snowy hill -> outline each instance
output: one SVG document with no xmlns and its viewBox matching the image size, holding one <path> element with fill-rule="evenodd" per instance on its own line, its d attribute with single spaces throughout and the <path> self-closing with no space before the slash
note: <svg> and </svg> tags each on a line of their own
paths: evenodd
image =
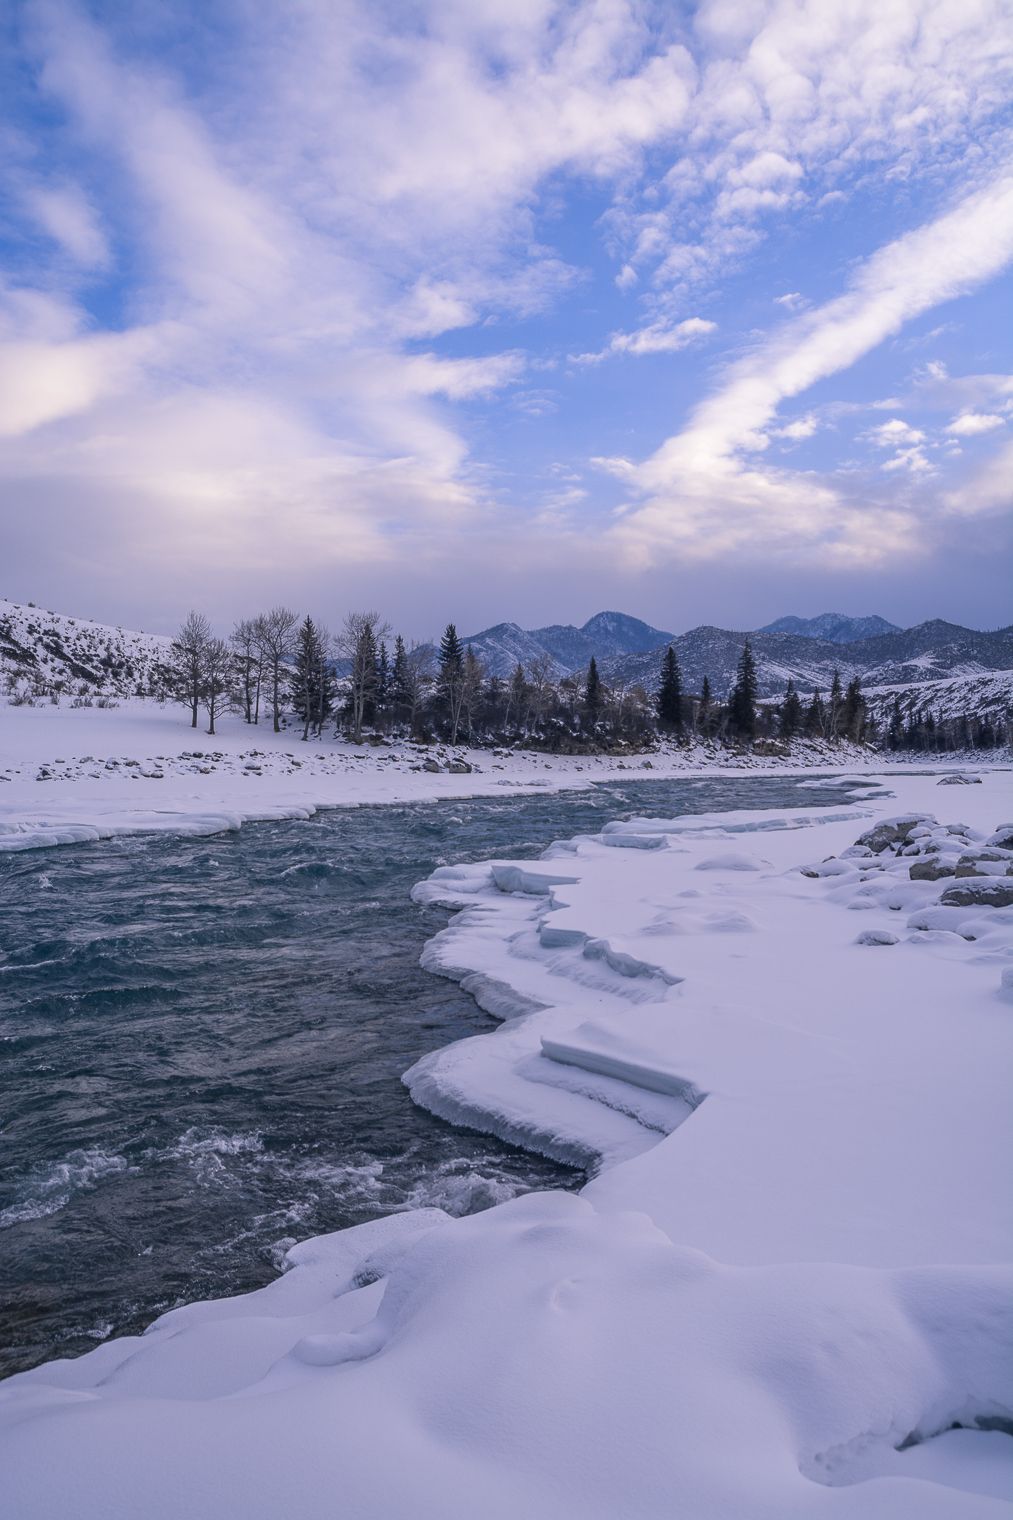
<svg viewBox="0 0 1013 1520">
<path fill-rule="evenodd" d="M 756 662 L 760 696 L 777 696 L 791 679 L 802 693 L 827 689 L 836 668 L 845 682 L 857 675 L 865 688 L 890 687 L 910 694 L 921 684 L 946 685 L 947 702 L 956 704 L 960 711 L 977 711 L 974 702 L 985 690 L 980 678 L 1013 672 L 1013 629 L 983 632 L 936 620 L 915 627 L 844 644 L 791 633 L 749 633 Z M 732 686 L 746 634 L 704 625 L 674 639 L 687 688 L 698 691 L 706 675 L 716 696 L 723 697 Z M 601 671 L 606 680 L 623 684 L 642 683 L 650 689 L 656 686 L 665 644 L 654 650 L 605 661 Z M 986 690 L 992 695 L 1000 689 L 992 683 Z M 966 701 L 959 694 L 966 688 Z"/>
<path fill-rule="evenodd" d="M 807 619 L 789 615 L 778 619 L 756 631 L 763 633 L 786 633 L 842 644 L 850 643 L 883 634 L 901 631 L 898 626 L 877 615 L 856 618 L 837 613 L 826 613 Z"/>
<path fill-rule="evenodd" d="M 119 698 L 151 694 L 163 687 L 170 640 L 166 637 L 114 627 L 0 599 L 0 689 L 5 695 L 44 690 L 72 696 Z"/>
<path fill-rule="evenodd" d="M 592 655 L 600 660 L 638 653 L 667 645 L 674 636 L 629 615 L 613 611 L 604 611 L 595 615 L 579 628 L 572 625 L 552 625 L 532 630 L 523 630 L 515 623 L 502 623 L 464 639 L 493 675 L 508 677 L 519 662 L 526 666 L 533 659 L 549 656 L 557 677 L 586 669 Z"/>
</svg>

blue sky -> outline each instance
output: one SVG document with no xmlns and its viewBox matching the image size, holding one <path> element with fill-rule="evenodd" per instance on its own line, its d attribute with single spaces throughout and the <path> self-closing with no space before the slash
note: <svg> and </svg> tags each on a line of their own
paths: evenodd
<svg viewBox="0 0 1013 1520">
<path fill-rule="evenodd" d="M 609 605 L 677 630 L 702 622 L 752 627 L 784 612 L 877 611 L 903 624 L 938 615 L 984 627 L 1009 622 L 1013 486 L 1013 17 L 1005 0 L 716 0 L 694 7 L 633 0 L 443 0 L 438 4 L 303 0 L 297 3 L 32 0 L 6 8 L 0 355 L 0 477 L 5 595 L 89 616 L 166 629 L 193 603 L 221 622 L 280 599 L 336 622 L 350 606 L 375 605 L 410 635 L 425 636 L 452 616 L 460 626 L 581 620 Z"/>
</svg>

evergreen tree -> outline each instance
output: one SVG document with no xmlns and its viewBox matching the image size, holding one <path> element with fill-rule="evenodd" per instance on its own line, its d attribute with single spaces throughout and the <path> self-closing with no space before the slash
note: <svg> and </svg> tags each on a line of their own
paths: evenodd
<svg viewBox="0 0 1013 1520">
<path fill-rule="evenodd" d="M 895 696 L 887 733 L 887 745 L 890 750 L 899 750 L 904 744 L 904 727 L 899 698 Z"/>
<path fill-rule="evenodd" d="M 327 650 L 328 638 L 324 631 L 307 616 L 298 631 L 292 674 L 290 680 L 290 692 L 293 709 L 303 722 L 303 741 L 307 740 L 311 729 L 319 735 L 333 708 L 335 687 L 334 676 Z"/>
<path fill-rule="evenodd" d="M 661 681 L 655 703 L 658 718 L 661 723 L 681 732 L 683 702 L 681 672 L 674 647 L 670 645 L 662 660 Z"/>
<path fill-rule="evenodd" d="M 378 712 L 385 712 L 390 702 L 391 682 L 391 667 L 386 642 L 381 638 L 377 663 L 377 673 L 375 695 L 375 705 Z"/>
<path fill-rule="evenodd" d="M 841 730 L 846 737 L 854 742 L 860 742 L 864 736 L 866 705 L 861 690 L 860 678 L 856 675 L 848 684 L 844 699 Z"/>
<path fill-rule="evenodd" d="M 514 728 L 519 731 L 523 726 L 528 702 L 528 684 L 522 664 L 518 662 L 513 673 L 508 690 L 505 721 L 508 729 L 513 722 Z"/>
<path fill-rule="evenodd" d="M 824 729 L 824 709 L 821 697 L 818 689 L 814 689 L 811 701 L 807 709 L 805 719 L 805 736 L 810 739 L 822 737 Z"/>
<path fill-rule="evenodd" d="M 709 677 L 705 675 L 702 684 L 700 702 L 697 717 L 697 723 L 700 733 L 705 736 L 709 734 L 713 719 L 713 700 Z"/>
<path fill-rule="evenodd" d="M 464 650 L 453 623 L 449 623 L 444 632 L 439 649 L 439 687 L 449 718 L 451 743 L 456 744 L 458 735 L 465 692 L 464 665 Z"/>
<path fill-rule="evenodd" d="M 828 737 L 832 740 L 836 740 L 840 731 L 842 717 L 843 699 L 842 685 L 839 669 L 835 667 L 833 671 L 829 697 L 827 721 L 828 725 Z"/>
<path fill-rule="evenodd" d="M 585 688 L 583 706 L 593 732 L 597 724 L 603 702 L 603 692 L 595 657 L 592 655 L 589 664 Z"/>
<path fill-rule="evenodd" d="M 790 740 L 799 733 L 802 723 L 802 708 L 799 696 L 792 680 L 789 680 L 781 710 L 780 727 L 780 736 L 786 740 Z"/>
<path fill-rule="evenodd" d="M 357 744 L 362 743 L 362 729 L 365 721 L 371 721 L 375 711 L 378 642 L 389 630 L 375 611 L 348 613 L 338 639 L 338 648 L 349 664 L 349 693 L 346 706 L 351 719 L 352 739 Z"/>
<path fill-rule="evenodd" d="M 402 636 L 398 634 L 395 641 L 394 659 L 391 671 L 389 689 L 389 701 L 394 710 L 396 718 L 403 721 L 411 706 L 411 687 L 408 655 Z"/>
<path fill-rule="evenodd" d="M 744 644 L 738 667 L 737 676 L 730 700 L 730 716 L 733 732 L 739 739 L 753 739 L 756 727 L 756 712 L 757 684 L 755 662 L 748 638 Z"/>
</svg>

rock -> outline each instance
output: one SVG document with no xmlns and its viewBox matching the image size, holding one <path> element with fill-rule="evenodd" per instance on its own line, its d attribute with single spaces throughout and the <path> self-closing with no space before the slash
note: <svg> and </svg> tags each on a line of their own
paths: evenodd
<svg viewBox="0 0 1013 1520">
<path fill-rule="evenodd" d="M 899 941 L 899 937 L 887 930 L 881 929 L 868 929 L 861 932 L 853 942 L 857 945 L 881 946 L 896 945 Z"/>
<path fill-rule="evenodd" d="M 981 777 L 977 776 L 970 776 L 959 774 L 952 774 L 941 777 L 936 785 L 958 785 L 981 784 Z"/>
<path fill-rule="evenodd" d="M 422 770 L 432 773 L 437 773 L 441 772 L 442 768 L 439 762 L 428 757 L 423 760 L 422 765 Z"/>
<path fill-rule="evenodd" d="M 1005 824 L 1000 826 L 985 842 L 986 846 L 994 846 L 1013 850 L 1013 824 Z"/>
<path fill-rule="evenodd" d="M 959 877 L 1000 877 L 1013 874 L 1013 853 L 993 848 L 985 848 L 960 855 L 956 864 L 955 875 Z"/>
<path fill-rule="evenodd" d="M 790 745 L 785 741 L 774 739 L 759 739 L 754 741 L 752 751 L 755 755 L 771 757 L 787 758 L 791 755 Z"/>
<path fill-rule="evenodd" d="M 910 814 L 882 820 L 871 829 L 862 834 L 855 842 L 859 845 L 865 845 L 877 855 L 890 847 L 906 845 L 913 829 L 924 823 L 934 822 L 930 815 L 922 814 Z"/>
<path fill-rule="evenodd" d="M 954 876 L 955 870 L 953 866 L 935 857 L 930 856 L 914 861 L 909 868 L 909 875 L 911 880 L 920 880 L 932 882 L 948 877 Z"/>
<path fill-rule="evenodd" d="M 447 763 L 446 768 L 447 772 L 454 774 L 470 774 L 472 771 L 472 765 L 462 760 L 452 760 Z"/>
<path fill-rule="evenodd" d="M 961 885 L 947 888 L 942 895 L 940 903 L 944 906 L 967 907 L 1004 907 L 1013 906 L 1013 879 L 1008 878 L 982 877 L 966 881 Z"/>
</svg>

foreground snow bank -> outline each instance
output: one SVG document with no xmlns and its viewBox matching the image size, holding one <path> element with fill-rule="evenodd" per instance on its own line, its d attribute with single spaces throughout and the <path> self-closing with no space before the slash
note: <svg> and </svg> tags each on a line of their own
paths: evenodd
<svg viewBox="0 0 1013 1520">
<path fill-rule="evenodd" d="M 691 1517 L 970 1520 L 1009 1513 L 1013 1497 L 1013 1319 L 1008 1169 L 1013 1031 L 1004 992 L 1013 960 L 1013 908 L 941 901 L 958 877 L 924 878 L 926 862 L 994 887 L 1005 856 L 1013 777 L 994 772 L 979 785 L 939 789 L 935 777 L 845 787 L 838 808 L 632 821 L 550 849 L 541 862 L 494 862 L 439 871 L 417 894 L 460 910 L 424 954 L 430 969 L 459 980 L 503 1022 L 497 1030 L 428 1057 L 405 1076 L 415 1097 L 439 1111 L 599 1168 L 582 1195 L 533 1194 L 461 1221 L 428 1209 L 304 1243 L 290 1252 L 288 1274 L 258 1294 L 176 1310 L 139 1337 L 110 1342 L 78 1361 L 47 1364 L 0 1387 L 0 1465 L 12 1513 L 29 1520 L 71 1513 L 85 1520 L 380 1517 Z"/>
</svg>

